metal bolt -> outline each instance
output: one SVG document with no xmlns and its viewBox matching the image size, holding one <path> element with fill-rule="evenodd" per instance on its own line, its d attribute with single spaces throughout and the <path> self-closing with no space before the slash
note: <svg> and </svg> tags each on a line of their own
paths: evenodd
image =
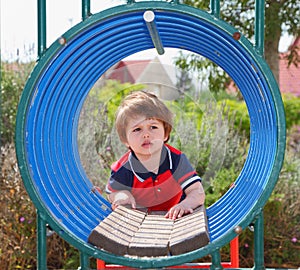
<svg viewBox="0 0 300 270">
<path fill-rule="evenodd" d="M 240 234 L 242 233 L 242 227 L 241 226 L 237 226 L 234 228 L 234 232 L 239 235 Z"/>
<path fill-rule="evenodd" d="M 233 34 L 233 38 L 236 40 L 239 40 L 241 36 L 242 35 L 238 32 L 236 32 Z"/>
<path fill-rule="evenodd" d="M 66 44 L 66 39 L 64 37 L 60 37 L 58 40 L 59 44 L 64 45 Z"/>
</svg>

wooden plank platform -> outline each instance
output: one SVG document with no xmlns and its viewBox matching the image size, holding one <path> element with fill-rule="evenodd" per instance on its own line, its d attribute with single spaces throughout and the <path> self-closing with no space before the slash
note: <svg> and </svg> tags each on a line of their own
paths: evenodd
<svg viewBox="0 0 300 270">
<path fill-rule="evenodd" d="M 166 212 L 154 212 L 148 213 L 144 211 L 127 208 L 123 206 L 120 206 L 103 220 L 91 233 L 88 239 L 89 243 L 99 248 L 117 255 L 127 255 L 143 257 L 144 256 L 151 257 L 177 255 L 185 253 L 199 248 L 204 246 L 209 243 L 209 238 L 205 208 L 202 206 L 198 208 L 191 214 L 175 220 L 168 219 L 164 217 Z"/>
</svg>

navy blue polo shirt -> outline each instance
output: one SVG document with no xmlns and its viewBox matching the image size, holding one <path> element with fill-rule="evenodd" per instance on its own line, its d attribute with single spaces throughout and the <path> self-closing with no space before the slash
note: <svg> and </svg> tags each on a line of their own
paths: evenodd
<svg viewBox="0 0 300 270">
<path fill-rule="evenodd" d="M 201 180 L 187 158 L 186 155 L 177 149 L 169 145 L 165 144 L 162 149 L 159 169 L 157 174 L 148 171 L 138 159 L 132 151 L 129 151 L 116 162 L 112 165 L 110 178 L 106 187 L 107 194 L 121 190 L 127 190 L 131 192 L 135 199 L 138 207 L 145 207 L 152 211 L 159 210 L 165 212 L 185 198 L 184 190 L 194 183 Z"/>
</svg>

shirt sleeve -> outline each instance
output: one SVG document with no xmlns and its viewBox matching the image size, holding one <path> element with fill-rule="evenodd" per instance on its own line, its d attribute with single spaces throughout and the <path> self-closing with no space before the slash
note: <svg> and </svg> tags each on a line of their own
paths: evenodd
<svg viewBox="0 0 300 270">
<path fill-rule="evenodd" d="M 105 190 L 107 194 L 108 194 L 121 190 L 126 190 L 130 191 L 132 187 L 133 183 L 133 176 L 131 172 L 123 167 L 120 168 L 120 169 L 116 171 L 112 170 L 111 173 L 111 175 L 106 186 Z"/>
<path fill-rule="evenodd" d="M 201 182 L 201 179 L 192 166 L 189 161 L 185 154 L 182 153 L 178 158 L 173 170 L 174 170 L 173 175 L 174 177 L 181 186 L 182 190 L 184 190 L 191 185 L 196 182 Z"/>
</svg>

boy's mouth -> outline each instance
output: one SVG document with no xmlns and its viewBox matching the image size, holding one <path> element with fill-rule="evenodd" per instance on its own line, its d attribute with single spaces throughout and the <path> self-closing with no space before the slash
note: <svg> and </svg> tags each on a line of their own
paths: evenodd
<svg viewBox="0 0 300 270">
<path fill-rule="evenodd" d="M 149 147 L 152 143 L 149 141 L 145 141 L 142 145 L 142 147 Z"/>
</svg>

